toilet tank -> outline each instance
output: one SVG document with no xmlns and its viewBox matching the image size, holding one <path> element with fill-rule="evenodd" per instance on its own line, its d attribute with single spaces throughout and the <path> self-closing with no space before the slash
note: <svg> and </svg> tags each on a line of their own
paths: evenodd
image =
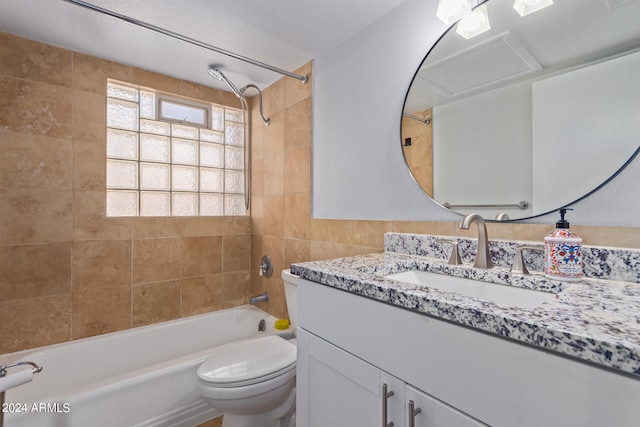
<svg viewBox="0 0 640 427">
<path fill-rule="evenodd" d="M 289 319 L 295 335 L 297 325 L 298 311 L 297 288 L 299 277 L 290 273 L 289 269 L 283 270 L 281 276 L 284 281 L 284 286 L 286 302 L 289 316 Z"/>
</svg>

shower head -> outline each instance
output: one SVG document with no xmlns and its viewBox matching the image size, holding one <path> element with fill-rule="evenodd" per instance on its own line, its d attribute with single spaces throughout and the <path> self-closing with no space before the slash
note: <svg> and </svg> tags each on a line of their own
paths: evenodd
<svg viewBox="0 0 640 427">
<path fill-rule="evenodd" d="M 233 92 L 240 100 L 243 106 L 243 111 L 248 109 L 248 105 L 247 101 L 245 97 L 245 91 L 250 88 L 254 88 L 258 91 L 259 97 L 259 109 L 260 115 L 262 119 L 267 127 L 270 123 L 270 119 L 264 117 L 262 109 L 262 91 L 256 86 L 252 84 L 249 84 L 240 89 L 239 89 L 225 77 L 223 73 L 217 68 L 210 66 L 207 71 L 210 76 L 216 79 L 224 82 L 230 87 Z"/>
<path fill-rule="evenodd" d="M 242 98 L 242 94 L 241 93 L 231 81 L 229 81 L 219 69 L 211 67 L 207 71 L 210 76 L 227 84 L 229 87 L 238 98 Z"/>
</svg>

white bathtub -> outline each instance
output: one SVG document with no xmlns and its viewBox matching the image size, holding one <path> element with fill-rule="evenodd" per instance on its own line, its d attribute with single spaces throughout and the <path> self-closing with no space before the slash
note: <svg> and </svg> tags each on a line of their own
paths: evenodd
<svg viewBox="0 0 640 427">
<path fill-rule="evenodd" d="M 0 356 L 0 364 L 21 360 L 29 360 L 43 366 L 43 372 L 35 374 L 32 382 L 7 391 L 6 403 L 20 403 L 27 413 L 5 413 L 5 427 L 58 427 L 193 426 L 219 415 L 218 411 L 207 405 L 196 390 L 196 368 L 207 358 L 213 348 L 222 344 L 264 334 L 274 334 L 274 317 L 249 305 L 176 320 Z M 262 318 L 266 321 L 266 332 L 258 332 L 258 323 Z M 31 412 L 38 407 L 42 412 Z M 55 403 L 45 407 L 42 403 Z"/>
</svg>

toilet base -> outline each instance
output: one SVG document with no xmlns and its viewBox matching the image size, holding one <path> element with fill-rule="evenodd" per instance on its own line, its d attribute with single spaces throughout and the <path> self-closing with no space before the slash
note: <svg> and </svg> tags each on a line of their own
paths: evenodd
<svg viewBox="0 0 640 427">
<path fill-rule="evenodd" d="M 236 414 L 224 412 L 222 427 L 296 427 L 295 412 L 296 407 L 295 404 L 296 391 L 295 386 L 287 398 L 285 402 L 276 408 L 266 412 L 255 414 Z"/>
</svg>

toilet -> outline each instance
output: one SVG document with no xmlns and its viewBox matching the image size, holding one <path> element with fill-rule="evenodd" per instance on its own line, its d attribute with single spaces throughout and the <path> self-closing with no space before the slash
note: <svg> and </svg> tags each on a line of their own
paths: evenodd
<svg viewBox="0 0 640 427">
<path fill-rule="evenodd" d="M 295 427 L 296 359 L 296 349 L 295 340 L 287 340 L 277 335 L 267 335 L 232 343 L 216 348 L 209 358 L 197 369 L 197 389 L 208 404 L 224 413 L 223 427 Z M 285 284 L 285 296 L 291 324 L 294 334 L 297 323 L 297 278 L 286 270 L 281 273 Z"/>
</svg>

